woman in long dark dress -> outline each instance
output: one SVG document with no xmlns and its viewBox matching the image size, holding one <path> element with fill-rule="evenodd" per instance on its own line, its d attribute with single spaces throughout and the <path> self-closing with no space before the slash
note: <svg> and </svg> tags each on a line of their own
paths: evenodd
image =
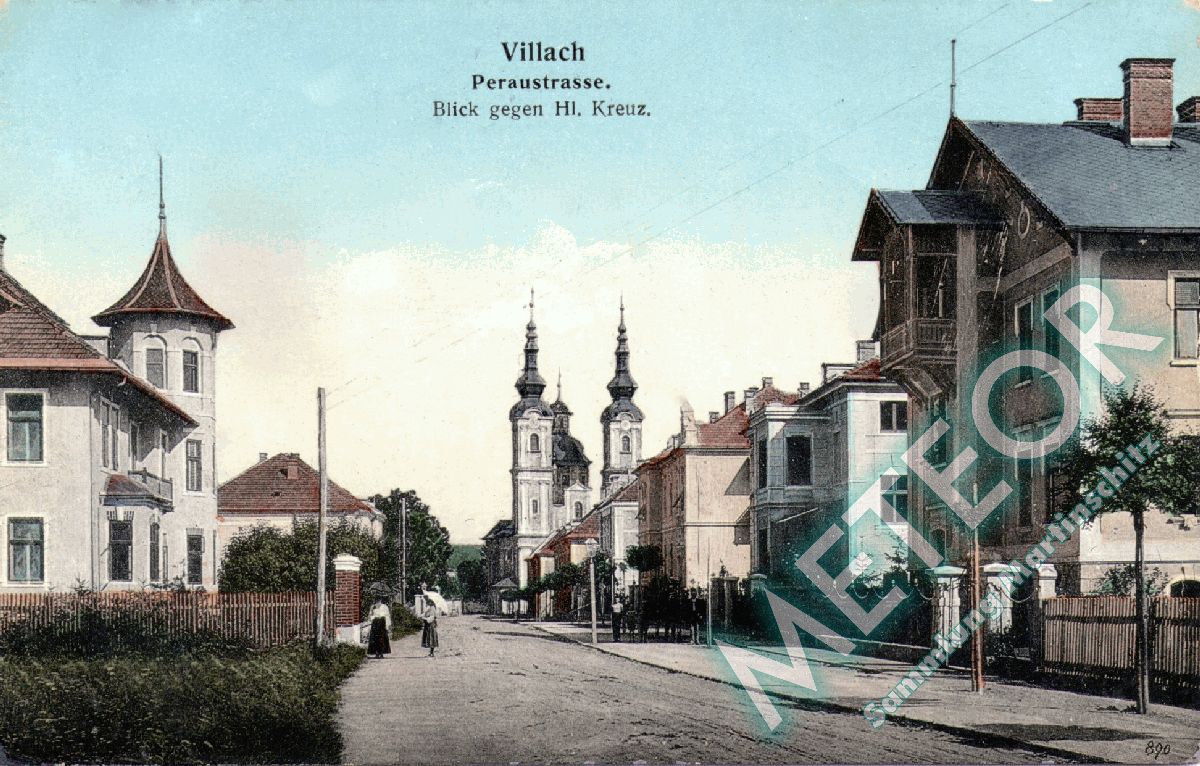
<svg viewBox="0 0 1200 766">
<path fill-rule="evenodd" d="M 389 608 L 383 601 L 377 601 L 369 616 L 371 623 L 368 644 L 368 654 L 380 659 L 385 654 L 390 654 L 390 643 L 391 617 Z"/>
<path fill-rule="evenodd" d="M 422 647 L 429 649 L 429 656 L 433 657 L 438 646 L 437 620 L 438 614 L 438 610 L 436 605 L 432 601 L 427 599 L 421 616 L 424 623 L 422 637 Z"/>
</svg>

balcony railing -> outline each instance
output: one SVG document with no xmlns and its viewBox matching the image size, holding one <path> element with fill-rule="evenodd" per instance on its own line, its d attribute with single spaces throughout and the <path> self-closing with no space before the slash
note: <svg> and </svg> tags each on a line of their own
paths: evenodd
<svg viewBox="0 0 1200 766">
<path fill-rule="evenodd" d="M 161 478 L 143 469 L 129 471 L 128 476 L 147 488 L 155 497 L 173 503 L 173 482 L 169 479 Z"/>
<path fill-rule="evenodd" d="M 884 334 L 882 341 L 881 357 L 884 364 L 893 363 L 903 358 L 913 355 L 935 361 L 951 358 L 955 352 L 955 320 L 944 318 L 913 318 L 894 327 Z"/>
</svg>

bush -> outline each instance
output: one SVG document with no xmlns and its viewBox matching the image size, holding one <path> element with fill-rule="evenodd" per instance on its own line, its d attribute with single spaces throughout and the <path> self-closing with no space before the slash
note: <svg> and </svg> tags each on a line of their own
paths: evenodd
<svg viewBox="0 0 1200 766">
<path fill-rule="evenodd" d="M 296 524 L 290 532 L 264 526 L 257 526 L 237 534 L 227 548 L 220 568 L 219 589 L 224 592 L 264 592 L 313 591 L 316 586 L 316 569 L 314 565 L 318 547 L 318 530 L 316 522 L 303 521 Z M 364 584 L 384 581 L 384 561 L 388 555 L 382 542 L 369 533 L 343 519 L 327 526 L 326 585 L 331 588 L 336 580 L 332 560 L 337 555 L 348 553 L 362 559 L 361 580 Z"/>
<path fill-rule="evenodd" d="M 404 637 L 420 631 L 423 626 L 423 621 L 402 603 L 391 603 L 392 629 L 391 638 L 395 639 Z"/>
<path fill-rule="evenodd" d="M 337 706 L 337 686 L 364 659 L 361 648 L 341 646 L 314 655 L 307 643 L 298 642 L 236 658 L 207 654 L 178 657 L 119 656 L 93 659 L 27 657 L 0 657 L 0 740 L 11 757 L 40 761 L 67 762 L 126 761 L 172 763 L 221 762 L 338 762 L 342 743 L 334 722 Z"/>
</svg>

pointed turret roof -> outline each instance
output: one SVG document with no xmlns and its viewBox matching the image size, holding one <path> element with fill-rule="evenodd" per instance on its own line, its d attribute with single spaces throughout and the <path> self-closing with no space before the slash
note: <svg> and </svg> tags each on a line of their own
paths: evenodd
<svg viewBox="0 0 1200 766">
<path fill-rule="evenodd" d="M 622 298 L 620 306 L 620 319 L 618 328 L 615 371 L 614 376 L 607 386 L 613 401 L 602 413 L 602 422 L 608 422 L 623 413 L 629 413 L 640 421 L 643 417 L 639 408 L 631 401 L 637 389 L 637 384 L 629 371 L 629 347 L 624 315 L 625 309 Z"/>
<path fill-rule="evenodd" d="M 173 259 L 167 237 L 165 207 L 162 195 L 160 158 L 160 230 L 148 264 L 139 278 L 126 294 L 111 306 L 93 317 L 93 321 L 102 326 L 111 326 L 123 316 L 142 314 L 176 314 L 195 317 L 212 322 L 219 331 L 230 329 L 234 326 L 230 320 L 210 306 L 184 279 Z"/>
<path fill-rule="evenodd" d="M 524 367 L 515 384 L 517 390 L 521 398 L 510 412 L 510 417 L 517 417 L 530 408 L 538 409 L 543 414 L 550 417 L 553 413 L 541 397 L 546 385 L 538 370 L 538 336 L 533 314 L 534 306 L 534 294 L 531 288 L 531 299 L 529 304 L 530 316 L 526 329 L 526 341 L 524 349 Z"/>
</svg>

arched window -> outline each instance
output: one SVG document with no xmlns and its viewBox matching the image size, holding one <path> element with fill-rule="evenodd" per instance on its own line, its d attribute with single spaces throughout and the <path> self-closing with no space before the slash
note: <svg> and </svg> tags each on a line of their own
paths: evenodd
<svg viewBox="0 0 1200 766">
<path fill-rule="evenodd" d="M 182 391 L 191 393 L 199 393 L 201 389 L 201 358 L 199 344 L 193 339 L 184 340 L 184 347 L 181 354 L 182 368 Z"/>
<path fill-rule="evenodd" d="M 581 519 L 583 515 L 583 503 L 578 501 L 574 503 L 574 512 L 576 520 Z"/>
<path fill-rule="evenodd" d="M 627 435 L 623 435 L 621 438 L 621 453 L 631 453 L 631 438 Z"/>
<path fill-rule="evenodd" d="M 532 453 L 540 453 L 540 438 L 538 434 L 535 433 L 530 435 L 529 440 L 529 451 Z"/>
<path fill-rule="evenodd" d="M 159 389 L 167 389 L 167 381 L 166 351 L 165 342 L 160 338 L 148 337 L 144 350 L 144 374 L 147 382 Z"/>
<path fill-rule="evenodd" d="M 536 516 L 539 512 L 539 501 L 536 499 L 532 499 L 530 502 L 530 508 L 531 514 Z"/>
</svg>

